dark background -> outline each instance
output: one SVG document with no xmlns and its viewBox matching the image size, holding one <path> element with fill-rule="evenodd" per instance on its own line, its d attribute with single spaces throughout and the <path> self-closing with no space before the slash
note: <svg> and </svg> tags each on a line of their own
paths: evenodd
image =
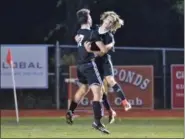
<svg viewBox="0 0 185 139">
<path fill-rule="evenodd" d="M 12 43 L 25 44 L 31 44 L 55 43 L 56 40 L 60 40 L 60 44 L 75 44 L 73 39 L 76 29 L 76 19 L 75 15 L 76 11 L 82 8 L 89 8 L 91 11 L 92 17 L 95 24 L 99 23 L 100 14 L 107 10 L 114 10 L 123 18 L 125 22 L 125 26 L 116 33 L 116 45 L 121 46 L 125 45 L 130 46 L 139 46 L 162 47 L 183 47 L 184 33 L 184 21 L 183 0 L 36 0 L 38 1 L 30 0 L 1 0 L 0 7 L 1 5 L 0 12 L 1 17 L 0 22 L 1 31 L 0 36 L 0 40 L 1 44 L 8 44 Z M 56 26 L 58 27 L 56 30 Z"/>
</svg>

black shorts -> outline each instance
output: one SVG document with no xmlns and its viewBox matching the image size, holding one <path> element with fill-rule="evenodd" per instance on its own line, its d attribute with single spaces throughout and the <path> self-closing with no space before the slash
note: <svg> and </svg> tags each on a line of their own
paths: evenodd
<svg viewBox="0 0 185 139">
<path fill-rule="evenodd" d="M 101 78 L 104 79 L 104 77 L 109 76 L 114 76 L 114 71 L 112 61 L 110 56 L 107 56 L 107 58 L 103 57 L 97 57 L 95 61 L 97 65 L 98 69 L 100 73 Z"/>
<path fill-rule="evenodd" d="M 85 64 L 81 64 L 77 66 L 77 76 L 79 80 L 80 83 L 85 84 L 91 85 L 94 84 L 101 85 L 103 84 L 102 79 L 99 72 L 96 64 L 94 60 L 93 60 L 90 62 Z"/>
</svg>

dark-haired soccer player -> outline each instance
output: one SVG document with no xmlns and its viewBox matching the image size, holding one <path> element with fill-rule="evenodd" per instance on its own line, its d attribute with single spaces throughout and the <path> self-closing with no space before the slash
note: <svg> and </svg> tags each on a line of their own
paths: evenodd
<svg viewBox="0 0 185 139">
<path fill-rule="evenodd" d="M 93 94 L 93 105 L 94 117 L 94 121 L 92 125 L 94 128 L 104 133 L 109 134 L 109 132 L 101 122 L 102 115 L 101 108 L 101 92 L 102 80 L 99 73 L 97 66 L 95 62 L 95 54 L 87 51 L 88 48 L 84 47 L 89 45 L 85 45 L 86 41 L 93 42 L 97 45 L 102 53 L 106 53 L 107 52 L 109 47 L 105 47 L 98 34 L 90 29 L 90 28 L 92 24 L 92 20 L 90 15 L 90 11 L 87 9 L 82 9 L 77 12 L 77 18 L 78 22 L 81 26 L 77 33 L 80 39 L 78 43 L 78 58 L 77 71 L 77 75 L 79 80 L 82 85 L 81 86 L 77 92 L 79 92 L 83 90 L 83 89 L 87 91 L 88 87 L 88 85 Z M 71 110 L 69 110 L 66 115 L 66 117 L 67 123 L 72 124 L 72 114 L 73 114 Z M 73 106 L 77 104 L 72 103 L 70 107 L 75 107 Z"/>
</svg>

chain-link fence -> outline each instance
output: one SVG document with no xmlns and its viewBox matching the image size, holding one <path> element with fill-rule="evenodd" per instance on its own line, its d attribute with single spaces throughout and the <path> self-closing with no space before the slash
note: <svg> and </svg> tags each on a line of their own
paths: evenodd
<svg viewBox="0 0 185 139">
<path fill-rule="evenodd" d="M 68 101 L 68 85 L 64 82 L 65 78 L 69 78 L 69 66 L 76 65 L 77 59 L 77 48 L 74 46 L 70 46 L 66 45 L 60 46 L 59 45 L 54 47 L 48 47 L 48 75 L 49 89 L 17 89 L 18 101 L 20 109 L 54 109 L 58 106 L 61 109 L 66 109 Z M 159 48 L 151 49 L 153 48 L 125 47 L 117 47 L 116 52 L 112 56 L 113 64 L 117 66 L 120 65 L 126 66 L 131 65 L 153 65 L 154 69 L 154 108 L 158 109 L 163 108 L 171 108 L 171 81 L 170 64 L 184 64 L 184 49 L 165 49 Z M 14 104 L 13 93 L 12 89 L 1 89 L 0 98 L 0 109 L 14 109 Z M 59 77 L 57 80 L 57 76 Z"/>
</svg>

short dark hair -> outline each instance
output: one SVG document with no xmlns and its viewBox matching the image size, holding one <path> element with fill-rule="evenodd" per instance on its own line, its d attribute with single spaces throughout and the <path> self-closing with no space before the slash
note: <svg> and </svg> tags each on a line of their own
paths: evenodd
<svg viewBox="0 0 185 139">
<path fill-rule="evenodd" d="M 83 9 L 78 10 L 76 14 L 77 18 L 77 21 L 80 25 L 85 24 L 87 23 L 88 19 L 88 15 L 90 14 L 90 10 L 88 9 L 83 8 Z"/>
</svg>

